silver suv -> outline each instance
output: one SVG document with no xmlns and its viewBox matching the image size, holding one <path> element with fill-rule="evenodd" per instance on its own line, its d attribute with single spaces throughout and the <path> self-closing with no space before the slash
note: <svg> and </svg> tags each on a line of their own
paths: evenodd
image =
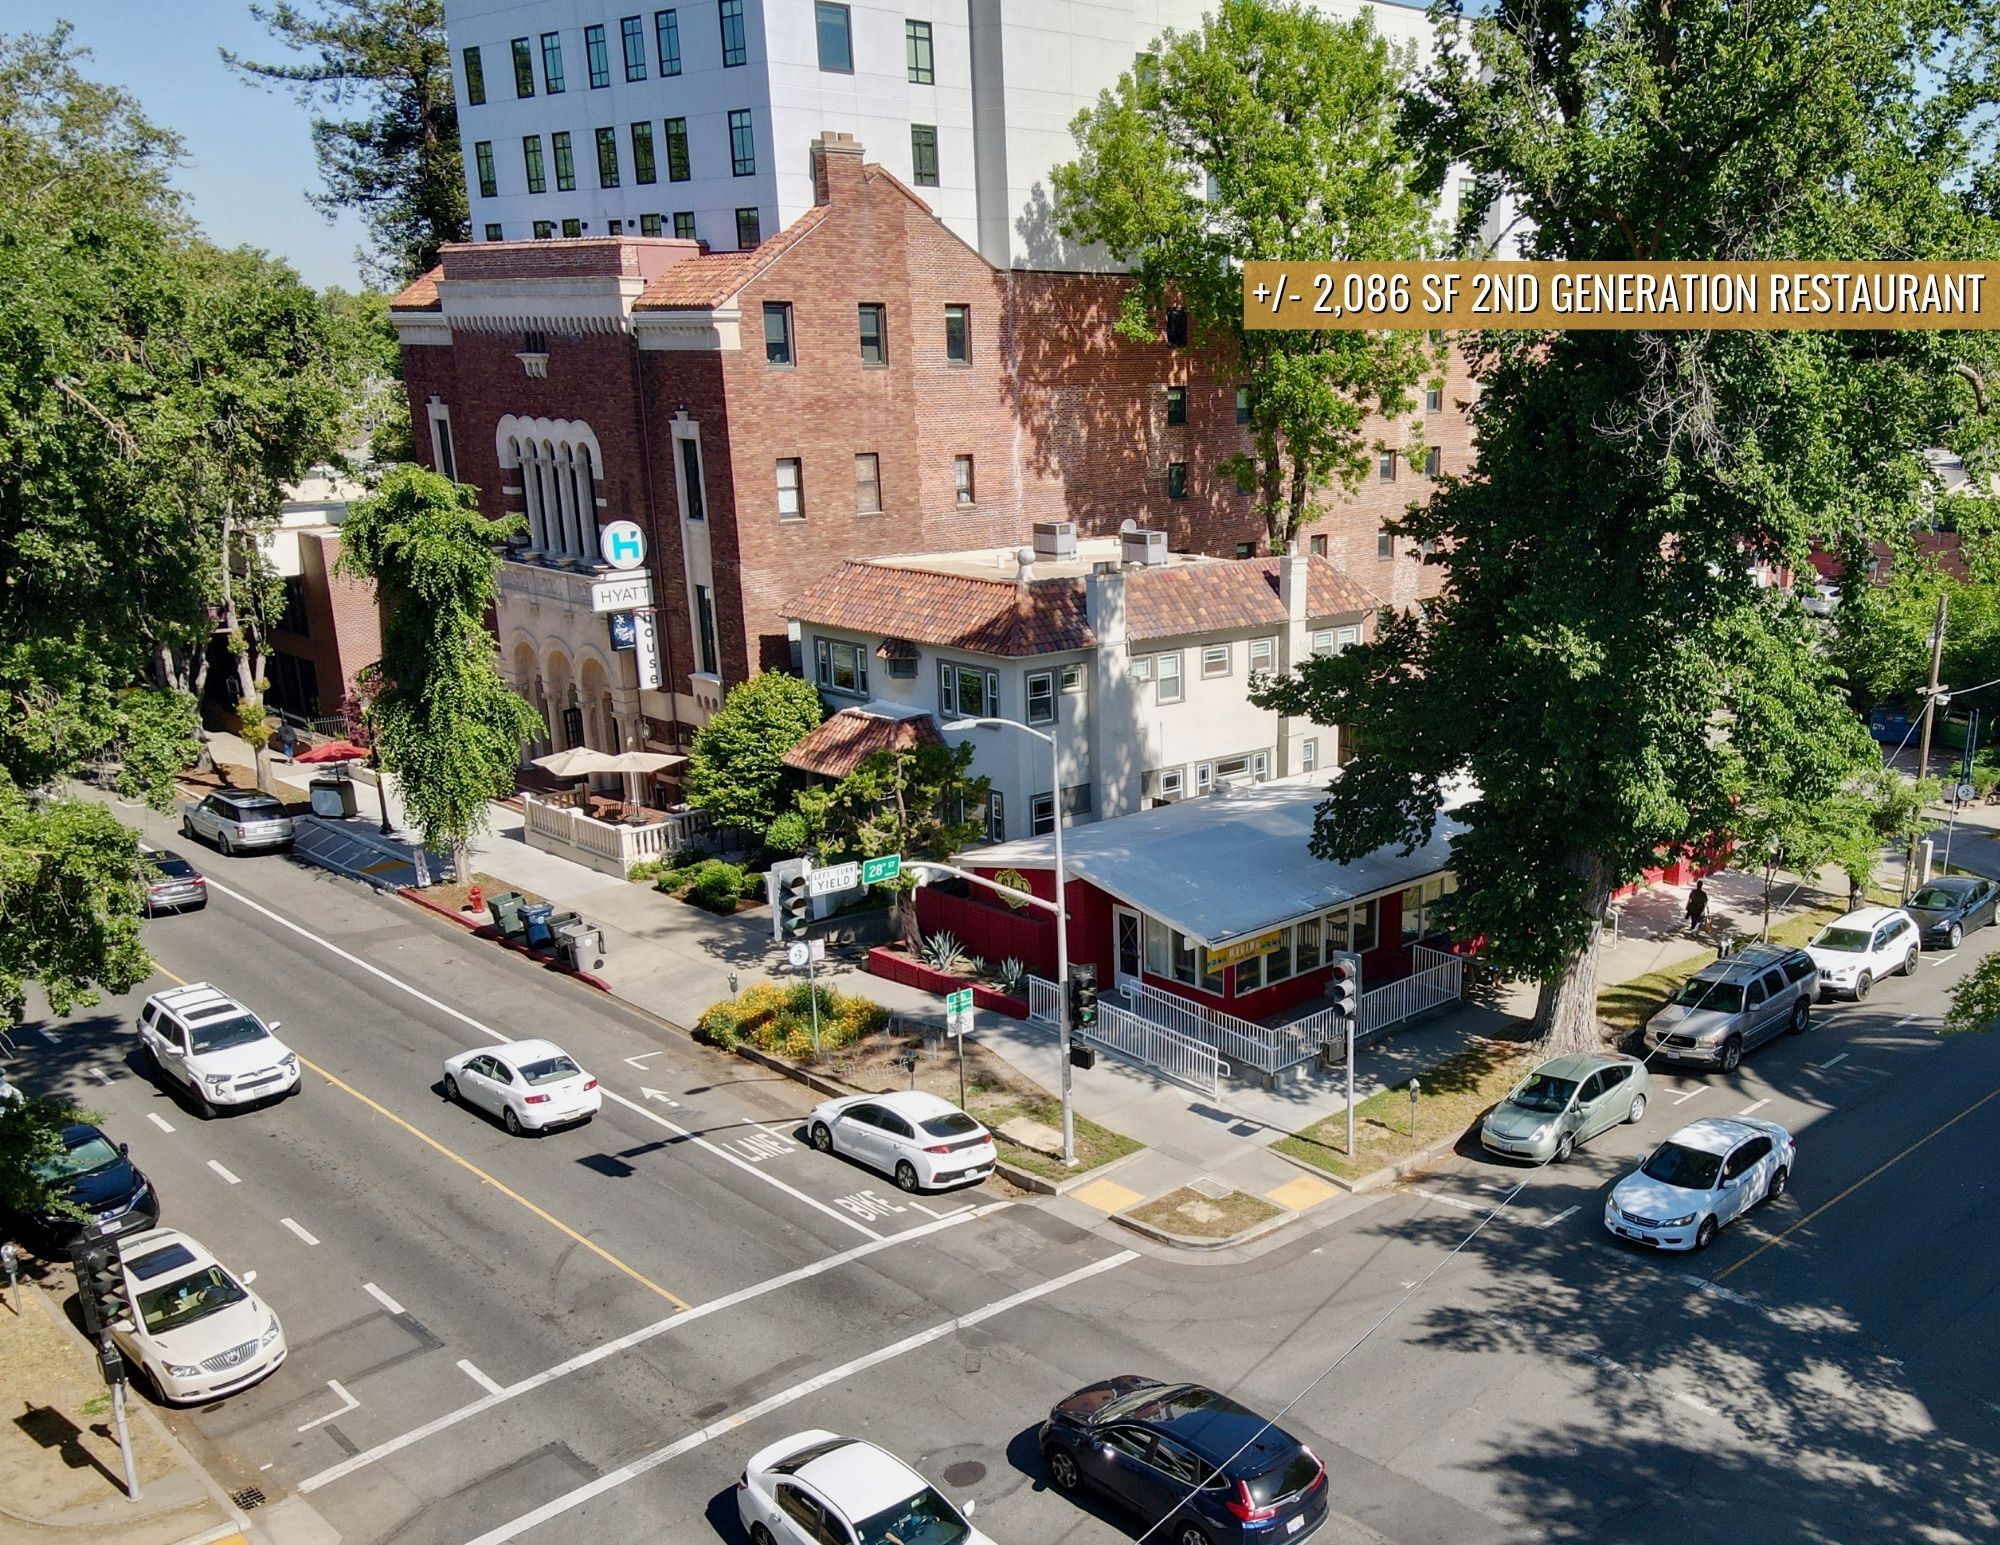
<svg viewBox="0 0 2000 1545">
<path fill-rule="evenodd" d="M 1786 1030 L 1796 1034 L 1806 1030 L 1819 982 L 1819 969 L 1804 949 L 1757 944 L 1716 960 L 1687 980 L 1670 1004 L 1654 1015 L 1645 1028 L 1647 1048 L 1666 1061 L 1718 1067 L 1727 1074 L 1737 1067 L 1744 1051 Z"/>
<path fill-rule="evenodd" d="M 209 794 L 183 812 L 182 831 L 189 838 L 208 838 L 227 856 L 237 851 L 288 847 L 295 838 L 294 823 L 277 800 L 256 790 L 224 790 Z"/>
</svg>

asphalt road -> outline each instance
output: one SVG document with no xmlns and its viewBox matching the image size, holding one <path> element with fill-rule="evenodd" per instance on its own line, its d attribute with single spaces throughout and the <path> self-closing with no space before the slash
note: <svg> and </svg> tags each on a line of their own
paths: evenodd
<svg viewBox="0 0 2000 1545">
<path fill-rule="evenodd" d="M 1522 1171 L 1469 1152 L 1411 1186 L 1340 1214 L 1320 1212 L 1252 1255 L 1215 1259 L 1156 1252 L 1079 1207 L 974 1190 L 911 1202 L 879 1177 L 813 1153 L 796 1136 L 809 1096 L 387 898 L 274 858 L 189 853 L 218 885 L 208 911 L 146 925 L 163 973 L 216 982 L 273 1019 L 311 1068 L 300 1098 L 204 1123 L 130 1063 L 133 1017 L 147 989 L 22 1035 L 21 1081 L 83 1094 L 160 1185 L 167 1217 L 246 1270 L 285 1320 L 293 1358 L 263 1386 L 173 1421 L 231 1484 L 302 1494 L 352 1542 L 737 1540 L 732 1483 L 748 1452 L 785 1432 L 819 1425 L 872 1438 L 920 1465 L 1004 1545 L 1137 1539 L 1127 1520 L 1049 1493 L 1033 1448 L 1034 1424 L 1070 1388 L 1116 1371 L 1201 1379 L 1284 1419 L 1327 1459 L 1336 1514 L 1324 1541 L 1663 1540 L 1700 1528 L 1742 1539 L 1999 1539 L 2000 1246 L 1985 1221 L 2000 1123 L 2000 1038 L 1937 1039 L 1945 988 L 2000 936 L 1990 929 L 1858 1005 L 1822 1005 L 1809 1032 L 1756 1049 L 1735 1076 L 1667 1071 L 1644 1123 L 1607 1132 L 1564 1167 Z M 1656 1257 L 1610 1239 L 1599 1222 L 1604 1191 L 1636 1158 L 1686 1119 L 1753 1109 L 1800 1136 L 1792 1194 L 1736 1223 L 1703 1257 Z M 617 1096 L 593 1125 L 520 1141 L 436 1093 L 441 1057 L 470 1045 L 528 1034 L 558 1039 Z"/>
</svg>

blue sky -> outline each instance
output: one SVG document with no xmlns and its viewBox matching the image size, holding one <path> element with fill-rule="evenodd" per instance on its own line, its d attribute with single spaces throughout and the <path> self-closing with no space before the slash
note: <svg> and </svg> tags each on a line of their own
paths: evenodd
<svg viewBox="0 0 2000 1545">
<path fill-rule="evenodd" d="M 121 86 L 139 99 L 149 119 L 182 135 L 186 157 L 174 180 L 189 195 L 191 210 L 210 238 L 228 247 L 248 243 L 289 260 L 311 285 L 360 285 L 353 254 L 364 238 L 360 219 L 345 213 L 331 225 L 306 202 L 305 193 L 318 185 L 306 110 L 290 96 L 250 85 L 220 61 L 221 46 L 263 62 L 288 58 L 252 18 L 244 0 L 6 0 L 0 30 L 46 32 L 62 19 L 74 24 L 73 42 L 93 51 L 80 67 L 90 77 Z"/>
</svg>

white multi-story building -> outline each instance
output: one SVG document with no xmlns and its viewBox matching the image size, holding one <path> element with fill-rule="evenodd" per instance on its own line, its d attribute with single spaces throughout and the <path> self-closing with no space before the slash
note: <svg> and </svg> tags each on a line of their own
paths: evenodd
<svg viewBox="0 0 2000 1545">
<path fill-rule="evenodd" d="M 897 5 L 819 0 L 686 0 L 671 6 L 591 0 L 446 0 L 474 239 L 625 235 L 698 237 L 717 250 L 754 246 L 814 207 L 809 146 L 827 130 L 851 133 L 880 165 L 920 192 L 940 220 L 997 266 L 1067 269 L 1098 266 L 1064 244 L 1051 221 L 1050 169 L 1076 155 L 1069 124 L 1168 30 L 1199 27 L 1207 0 L 905 0 Z M 1431 32 L 1422 7 L 1377 0 L 1322 0 L 1321 9 L 1343 18 L 1367 11 L 1384 36 L 1428 50 Z"/>
</svg>

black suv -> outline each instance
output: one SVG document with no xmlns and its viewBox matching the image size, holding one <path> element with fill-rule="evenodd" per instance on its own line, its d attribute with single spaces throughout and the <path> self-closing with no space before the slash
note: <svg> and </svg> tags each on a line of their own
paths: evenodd
<svg viewBox="0 0 2000 1545">
<path fill-rule="evenodd" d="M 128 1160 L 128 1145 L 115 1143 L 95 1125 L 80 1123 L 66 1126 L 63 1131 L 64 1153 L 37 1166 L 37 1174 L 93 1220 L 119 1235 L 156 1227 L 160 1216 L 159 1199 L 149 1179 Z M 53 1212 L 36 1216 L 29 1221 L 38 1241 L 63 1252 L 79 1238 L 85 1219 Z"/>
<path fill-rule="evenodd" d="M 1165 1537 L 1176 1545 L 1231 1545 L 1308 1539 L 1325 1521 L 1329 1504 L 1325 1467 L 1305 1444 L 1225 1396 L 1197 1385 L 1174 1385 L 1127 1374 L 1089 1386 L 1058 1403 L 1040 1430 L 1040 1446 L 1050 1476 L 1058 1490 L 1071 1493 L 1087 1482 L 1124 1504 L 1149 1525 L 1171 1518 Z"/>
</svg>

